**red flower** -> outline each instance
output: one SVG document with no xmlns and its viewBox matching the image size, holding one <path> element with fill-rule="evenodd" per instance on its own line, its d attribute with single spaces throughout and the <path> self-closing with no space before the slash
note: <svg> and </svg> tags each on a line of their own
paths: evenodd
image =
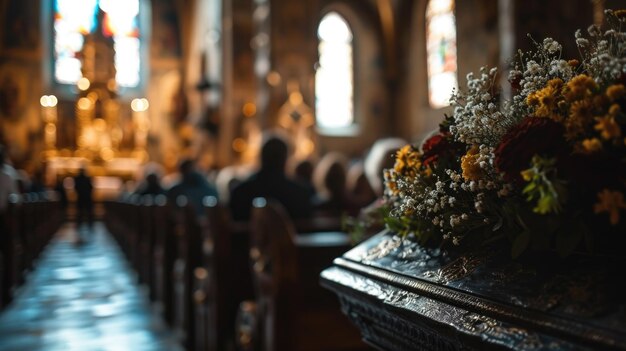
<svg viewBox="0 0 626 351">
<path fill-rule="evenodd" d="M 495 151 L 495 165 L 497 170 L 504 174 L 505 181 L 521 184 L 523 181 L 521 177 L 520 172 L 530 167 L 531 160 L 534 155 L 551 156 L 559 156 L 566 146 L 566 144 L 563 136 L 564 128 L 561 124 L 553 120 L 547 118 L 527 117 L 519 124 L 511 129 L 502 139 Z"/>
<path fill-rule="evenodd" d="M 449 144 L 446 137 L 440 134 L 438 134 L 433 136 L 426 140 L 422 146 L 423 155 L 422 157 L 424 166 L 430 166 L 434 162 L 436 162 L 440 155 L 444 152 L 449 148 Z"/>
</svg>

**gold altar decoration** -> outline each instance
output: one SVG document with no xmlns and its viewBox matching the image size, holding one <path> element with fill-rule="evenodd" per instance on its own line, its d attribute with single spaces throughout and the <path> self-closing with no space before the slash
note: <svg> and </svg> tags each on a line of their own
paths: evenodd
<svg viewBox="0 0 626 351">
<path fill-rule="evenodd" d="M 45 148 L 44 155 L 51 177 L 62 177 L 75 175 L 80 168 L 87 168 L 89 175 L 127 179 L 134 179 L 143 163 L 147 162 L 149 158 L 146 151 L 150 122 L 148 113 L 149 101 L 144 98 L 138 98 L 126 103 L 120 98 L 116 81 L 115 52 L 113 38 L 104 36 L 101 30 L 96 30 L 84 36 L 84 44 L 81 53 L 81 70 L 82 76 L 76 83 L 77 94 L 74 111 L 75 115 L 75 148 L 58 150 L 56 143 L 56 133 L 58 128 L 57 111 L 57 98 L 52 95 L 45 95 L 41 97 L 42 118 L 45 125 L 44 142 Z"/>
<path fill-rule="evenodd" d="M 278 112 L 278 125 L 289 133 L 293 139 L 295 148 L 294 157 L 297 159 L 305 159 L 310 156 L 315 152 L 315 134 L 314 129 L 315 119 L 311 108 L 305 103 L 297 81 L 293 80 L 288 82 L 287 86 L 288 94 L 288 99 L 281 107 Z"/>
</svg>

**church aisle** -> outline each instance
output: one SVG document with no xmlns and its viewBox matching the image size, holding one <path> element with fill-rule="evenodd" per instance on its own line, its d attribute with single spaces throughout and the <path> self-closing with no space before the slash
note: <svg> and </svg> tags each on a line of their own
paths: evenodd
<svg viewBox="0 0 626 351">
<path fill-rule="evenodd" d="M 101 223 L 96 223 L 91 232 L 83 231 L 84 244 L 76 245 L 77 230 L 73 224 L 66 224 L 57 234 L 36 263 L 37 267 L 29 276 L 13 302 L 0 315 L 0 350 L 5 351 L 23 350 L 36 351 L 78 350 L 83 351 L 121 351 L 125 350 L 140 351 L 171 351 L 182 350 L 165 324 L 151 309 L 145 292 L 135 282 L 134 275 L 116 244 Z"/>
</svg>

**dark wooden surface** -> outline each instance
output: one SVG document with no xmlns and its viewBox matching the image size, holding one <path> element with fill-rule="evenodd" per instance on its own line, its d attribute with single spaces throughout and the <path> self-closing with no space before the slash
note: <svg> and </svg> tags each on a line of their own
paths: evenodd
<svg viewBox="0 0 626 351">
<path fill-rule="evenodd" d="M 338 295 L 344 312 L 358 326 L 367 342 L 381 349 L 390 350 L 460 350 L 506 349 L 529 350 L 604 350 L 615 349 L 626 350 L 626 296 L 623 289 L 626 285 L 625 262 L 623 258 L 578 254 L 563 260 L 556 255 L 543 254 L 512 261 L 506 248 L 494 248 L 462 255 L 424 248 L 410 241 L 403 241 L 384 231 L 368 240 L 334 261 L 333 266 L 321 273 L 322 284 Z"/>
</svg>

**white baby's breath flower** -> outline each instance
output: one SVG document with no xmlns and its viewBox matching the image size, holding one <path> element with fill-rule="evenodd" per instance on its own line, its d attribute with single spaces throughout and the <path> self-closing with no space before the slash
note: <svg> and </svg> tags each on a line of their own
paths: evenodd
<svg viewBox="0 0 626 351">
<path fill-rule="evenodd" d="M 561 50 L 561 46 L 558 42 L 551 38 L 545 38 L 543 42 L 543 49 L 547 51 L 548 53 L 553 54 L 560 50 Z"/>
<path fill-rule="evenodd" d="M 584 38 L 577 38 L 576 41 L 577 46 L 581 47 L 582 48 L 588 47 L 590 44 L 588 39 Z"/>
</svg>

